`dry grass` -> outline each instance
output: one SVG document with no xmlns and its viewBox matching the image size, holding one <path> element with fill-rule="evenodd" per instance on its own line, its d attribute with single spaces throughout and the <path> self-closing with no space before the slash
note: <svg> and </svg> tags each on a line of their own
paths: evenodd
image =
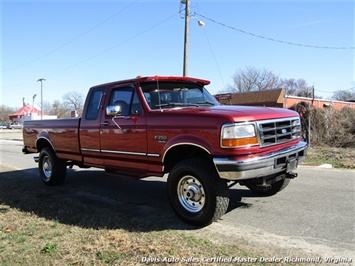
<svg viewBox="0 0 355 266">
<path fill-rule="evenodd" d="M 124 202 L 119 206 L 94 200 L 72 193 L 66 189 L 56 188 L 48 189 L 37 180 L 27 177 L 24 172 L 11 169 L 1 166 L 0 174 L 0 265 L 138 265 L 143 263 L 144 258 L 157 258 L 161 260 L 165 258 L 175 258 L 179 259 L 191 257 L 197 258 L 210 257 L 251 256 L 250 252 L 241 250 L 235 245 L 220 245 L 206 239 L 200 238 L 187 234 L 175 227 L 169 228 L 169 224 L 176 223 L 177 218 L 159 213 L 154 213 L 148 217 L 135 217 L 139 214 L 127 210 L 133 207 Z M 181 262 L 173 265 L 189 265 Z M 194 230 L 194 227 L 185 227 L 189 230 Z M 161 266 L 169 263 L 160 262 Z M 195 266 L 203 263 L 194 263 Z"/>
<path fill-rule="evenodd" d="M 304 164 L 312 165 L 327 164 L 332 164 L 336 168 L 355 169 L 355 148 L 346 148 L 324 147 L 326 146 L 320 147 L 312 147 L 308 151 L 307 157 Z"/>
<path fill-rule="evenodd" d="M 171 231 L 153 232 L 131 232 L 120 229 L 105 229 L 83 228 L 72 225 L 66 225 L 54 220 L 48 220 L 31 213 L 25 213 L 2 204 L 0 205 L 2 218 L 0 224 L 1 231 L 0 236 L 1 241 L 0 248 L 0 261 L 2 265 L 115 265 L 136 265 L 142 262 L 143 257 L 160 258 L 169 257 L 180 258 L 188 256 L 196 257 L 214 255 L 224 256 L 241 253 L 235 246 L 223 247 L 214 246 L 211 242 L 190 237 L 180 233 Z"/>
</svg>

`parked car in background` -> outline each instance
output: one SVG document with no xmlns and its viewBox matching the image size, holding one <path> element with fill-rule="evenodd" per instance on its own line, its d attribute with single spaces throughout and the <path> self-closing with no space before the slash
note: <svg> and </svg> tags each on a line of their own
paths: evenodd
<svg viewBox="0 0 355 266">
<path fill-rule="evenodd" d="M 9 123 L 8 128 L 9 129 L 22 129 L 23 127 L 23 125 L 16 122 L 14 123 Z"/>
<path fill-rule="evenodd" d="M 0 129 L 7 129 L 10 123 L 8 122 L 4 122 L 0 124 Z"/>
</svg>

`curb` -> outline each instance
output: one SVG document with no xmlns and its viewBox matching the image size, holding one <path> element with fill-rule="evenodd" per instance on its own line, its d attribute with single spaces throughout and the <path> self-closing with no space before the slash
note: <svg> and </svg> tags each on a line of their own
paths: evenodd
<svg viewBox="0 0 355 266">
<path fill-rule="evenodd" d="M 317 164 L 307 163 L 303 163 L 298 165 L 300 166 L 298 167 L 310 167 L 317 168 L 328 169 L 332 169 L 334 168 L 332 164 Z"/>
</svg>

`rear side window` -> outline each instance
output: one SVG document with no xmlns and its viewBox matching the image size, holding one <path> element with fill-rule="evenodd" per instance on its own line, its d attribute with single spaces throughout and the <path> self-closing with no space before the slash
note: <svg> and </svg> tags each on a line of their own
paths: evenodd
<svg viewBox="0 0 355 266">
<path fill-rule="evenodd" d="M 86 117 L 87 120 L 96 120 L 98 116 L 100 108 L 101 108 L 101 103 L 104 92 L 104 89 L 102 88 L 97 90 L 92 93 L 90 98 L 87 110 Z"/>
</svg>

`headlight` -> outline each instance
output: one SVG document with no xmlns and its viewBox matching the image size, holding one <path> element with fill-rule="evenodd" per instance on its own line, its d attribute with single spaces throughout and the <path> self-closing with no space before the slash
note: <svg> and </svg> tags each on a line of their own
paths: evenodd
<svg viewBox="0 0 355 266">
<path fill-rule="evenodd" d="M 229 125 L 225 125 L 222 127 L 221 138 L 221 146 L 225 148 L 233 148 L 243 146 L 247 146 L 254 145 L 258 144 L 258 139 L 255 132 L 255 128 L 254 124 L 227 124 Z"/>
</svg>

